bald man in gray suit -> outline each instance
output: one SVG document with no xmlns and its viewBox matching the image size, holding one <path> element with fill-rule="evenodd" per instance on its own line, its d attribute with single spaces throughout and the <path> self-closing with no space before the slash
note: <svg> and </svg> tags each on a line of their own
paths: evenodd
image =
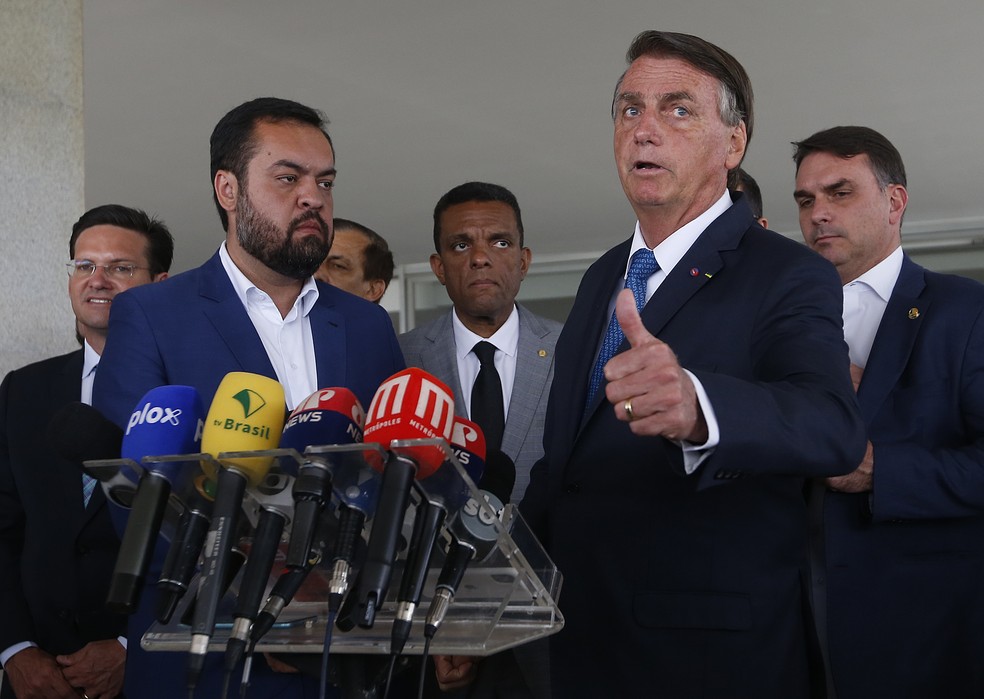
<svg viewBox="0 0 984 699">
<path fill-rule="evenodd" d="M 562 327 L 561 323 L 537 316 L 514 301 L 529 267 L 532 252 L 523 245 L 522 217 L 515 196 L 502 186 L 472 181 L 452 189 L 440 199 L 434 210 L 434 240 L 436 251 L 430 260 L 433 272 L 446 288 L 453 305 L 452 311 L 398 338 L 408 366 L 418 366 L 445 382 L 456 396 L 456 413 L 480 424 L 491 448 L 499 448 L 516 463 L 516 481 L 510 500 L 518 504 L 526 490 L 532 465 L 543 456 L 542 441 L 545 411 L 554 369 L 554 348 Z M 536 643 L 481 659 L 436 657 L 444 689 L 461 689 L 459 693 L 440 695 L 475 699 L 490 699 L 496 697 L 536 698 L 549 696 L 549 672 L 544 644 Z M 487 420 L 472 409 L 476 384 L 482 384 L 479 344 L 489 344 L 487 359 L 492 357 L 501 390 L 502 411 L 498 419 Z M 441 669 L 442 664 L 455 664 L 454 682 Z"/>
</svg>

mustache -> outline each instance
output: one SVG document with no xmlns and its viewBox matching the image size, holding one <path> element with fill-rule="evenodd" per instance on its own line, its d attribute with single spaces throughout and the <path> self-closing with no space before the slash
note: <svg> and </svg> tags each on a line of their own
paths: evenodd
<svg viewBox="0 0 984 699">
<path fill-rule="evenodd" d="M 324 235 L 327 237 L 331 232 L 329 227 L 318 211 L 309 211 L 292 220 L 288 227 L 287 233 L 290 238 L 299 226 L 307 222 L 312 220 L 316 222 Z"/>
</svg>

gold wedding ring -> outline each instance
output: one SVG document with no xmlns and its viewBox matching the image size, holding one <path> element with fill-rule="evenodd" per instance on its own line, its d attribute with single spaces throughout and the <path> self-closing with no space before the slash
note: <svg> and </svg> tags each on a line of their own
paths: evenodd
<svg viewBox="0 0 984 699">
<path fill-rule="evenodd" d="M 623 407 L 629 422 L 635 420 L 631 400 L 631 399 L 627 399 L 624 403 Z"/>
</svg>

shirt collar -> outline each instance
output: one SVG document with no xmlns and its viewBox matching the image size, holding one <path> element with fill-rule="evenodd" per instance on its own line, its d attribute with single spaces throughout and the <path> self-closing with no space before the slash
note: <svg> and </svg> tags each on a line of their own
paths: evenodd
<svg viewBox="0 0 984 699">
<path fill-rule="evenodd" d="M 900 274 L 904 256 L 902 248 L 900 245 L 883 260 L 873 267 L 845 286 L 846 287 L 862 283 L 872 289 L 886 304 L 890 298 Z"/>
<path fill-rule="evenodd" d="M 675 266 L 709 225 L 733 205 L 729 192 L 726 188 L 723 195 L 709 208 L 693 220 L 674 232 L 653 249 L 654 256 L 664 274 L 668 275 Z M 642 234 L 640 225 L 637 220 L 625 272 L 626 276 L 633 255 L 638 249 L 648 248 Z"/>
<path fill-rule="evenodd" d="M 458 317 L 456 310 L 452 309 L 452 322 L 456 351 L 456 355 L 459 360 L 469 353 L 477 343 L 484 340 L 489 342 L 508 356 L 515 356 L 518 347 L 519 325 L 518 311 L 514 303 L 512 311 L 507 319 L 499 329 L 490 338 L 484 338 L 474 333 L 463 324 Z"/>
<path fill-rule="evenodd" d="M 219 249 L 220 260 L 233 286 L 236 293 L 244 307 L 249 308 L 248 300 L 252 296 L 265 300 L 269 300 L 270 296 L 250 281 L 235 264 L 228 252 L 226 242 L 223 241 Z M 305 280 L 298 297 L 294 304 L 294 308 L 300 307 L 300 316 L 307 316 L 320 296 L 313 276 Z"/>
<path fill-rule="evenodd" d="M 84 357 L 82 373 L 82 377 L 85 378 L 89 377 L 95 370 L 100 360 L 100 355 L 91 347 L 87 341 L 83 341 Z"/>
</svg>

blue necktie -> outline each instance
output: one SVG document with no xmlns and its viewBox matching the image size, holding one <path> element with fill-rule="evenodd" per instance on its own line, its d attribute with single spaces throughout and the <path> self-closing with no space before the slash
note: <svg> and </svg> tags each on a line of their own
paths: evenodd
<svg viewBox="0 0 984 699">
<path fill-rule="evenodd" d="M 646 300 L 646 288 L 648 279 L 660 268 L 651 250 L 643 248 L 633 254 L 625 282 L 625 287 L 632 291 L 637 309 L 641 312 Z M 614 356 L 624 339 L 624 334 L 613 311 L 597 361 L 593 368 L 590 376 L 586 408 L 591 405 L 594 397 L 601 386 L 604 375 L 603 370 L 608 361 Z"/>
<path fill-rule="evenodd" d="M 96 479 L 83 472 L 82 477 L 82 482 L 83 504 L 84 508 L 87 506 L 98 482 Z M 98 365 L 97 363 L 91 371 L 93 375 L 96 371 Z"/>
</svg>

